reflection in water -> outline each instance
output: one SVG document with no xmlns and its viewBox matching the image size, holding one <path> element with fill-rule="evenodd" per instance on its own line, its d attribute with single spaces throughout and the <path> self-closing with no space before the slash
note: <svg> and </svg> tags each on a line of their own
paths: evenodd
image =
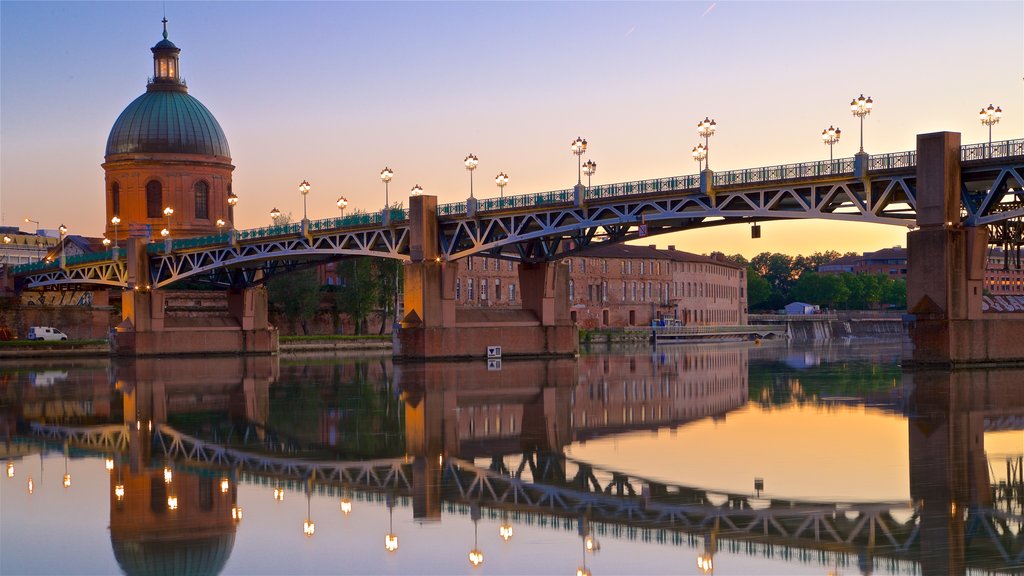
<svg viewBox="0 0 1024 576">
<path fill-rule="evenodd" d="M 33 498 L 32 477 L 19 461 L 40 451 L 61 450 L 68 480 L 68 459 L 100 456 L 106 479 L 110 540 L 115 561 L 125 573 L 217 573 L 228 567 L 240 521 L 239 488 L 250 487 L 281 507 L 261 508 L 261 533 L 273 529 L 289 490 L 302 502 L 302 516 L 287 528 L 314 542 L 332 529 L 317 505 L 327 498 L 338 516 L 353 514 L 353 501 L 377 504 L 386 514 L 383 555 L 417 554 L 417 541 L 431 532 L 405 533 L 400 521 L 407 506 L 417 523 L 461 535 L 460 522 L 472 529 L 472 540 L 458 546 L 461 565 L 496 567 L 500 550 L 480 539 L 481 521 L 494 524 L 489 537 L 513 544 L 513 535 L 548 523 L 574 532 L 578 573 L 590 573 L 603 539 L 689 547 L 686 564 L 704 572 L 755 572 L 768 560 L 823 571 L 955 573 L 1022 568 L 1020 454 L 1006 454 L 1007 472 L 993 474 L 985 436 L 1024 429 L 1024 370 L 901 372 L 886 348 L 843 355 L 842 349 L 776 350 L 746 346 L 707 345 L 593 355 L 574 360 L 505 362 L 499 372 L 482 363 L 392 365 L 388 359 L 310 362 L 228 358 L 128 362 L 52 371 L 68 374 L 43 387 L 19 372 L 2 375 L 0 417 L 7 481 L 28 481 L 18 498 Z M 909 454 L 910 502 L 824 502 L 727 492 L 645 477 L 642 471 L 595 465 L 565 455 L 571 443 L 666 429 L 684 437 L 691 425 L 709 418 L 725 426 L 727 415 L 750 402 L 769 408 L 787 403 L 858 406 L 906 420 Z M 621 571 L 644 571 L 639 557 L 620 554 Z M 728 445 L 708 445 L 708 463 L 730 452 Z M 69 494 L 83 489 L 78 474 Z M 787 447 L 763 446 L 784 456 Z M 544 571 L 572 571 L 547 565 Z"/>
</svg>

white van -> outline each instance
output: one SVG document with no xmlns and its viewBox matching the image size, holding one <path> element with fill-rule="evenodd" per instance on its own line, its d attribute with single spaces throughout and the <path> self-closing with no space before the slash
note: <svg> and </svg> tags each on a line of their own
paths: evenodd
<svg viewBox="0 0 1024 576">
<path fill-rule="evenodd" d="M 27 340 L 53 340 L 64 341 L 68 340 L 68 336 L 56 328 L 43 326 L 35 326 L 28 329 Z"/>
</svg>

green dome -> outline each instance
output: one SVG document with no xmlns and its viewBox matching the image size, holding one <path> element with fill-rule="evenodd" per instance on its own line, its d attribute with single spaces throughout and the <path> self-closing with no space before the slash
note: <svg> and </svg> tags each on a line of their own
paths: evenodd
<svg viewBox="0 0 1024 576">
<path fill-rule="evenodd" d="M 106 156 L 141 153 L 183 153 L 230 157 L 230 151 L 226 137 L 219 123 L 202 103 L 182 90 L 171 90 L 151 89 L 129 104 L 115 122 L 109 135 L 106 147 Z"/>
<path fill-rule="evenodd" d="M 232 552 L 235 536 L 234 532 L 220 535 L 181 539 L 144 539 L 127 540 L 111 537 L 115 559 L 126 576 L 161 576 L 166 575 L 215 576 L 222 571 Z"/>
</svg>

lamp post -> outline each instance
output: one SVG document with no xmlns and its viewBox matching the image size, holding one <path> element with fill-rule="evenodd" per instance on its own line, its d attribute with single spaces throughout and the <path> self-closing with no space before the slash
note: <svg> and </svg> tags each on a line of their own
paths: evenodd
<svg viewBox="0 0 1024 576">
<path fill-rule="evenodd" d="M 344 216 L 344 211 L 348 204 L 347 198 L 341 195 L 336 202 L 336 204 L 339 209 L 340 213 L 340 217 L 343 218 Z"/>
<path fill-rule="evenodd" d="M 570 147 L 573 154 L 577 156 L 578 160 L 578 181 L 577 185 L 582 185 L 581 179 L 582 171 L 581 157 L 586 151 L 587 145 L 587 141 L 579 137 L 570 143 Z"/>
<path fill-rule="evenodd" d="M 584 174 L 588 176 L 588 183 L 587 188 L 589 189 L 591 186 L 591 178 L 594 173 L 596 173 L 597 164 L 592 159 L 588 159 L 588 162 L 584 163 L 582 168 Z"/>
<path fill-rule="evenodd" d="M 692 155 L 694 160 L 698 161 L 699 172 L 703 171 L 702 163 L 707 155 L 707 151 L 704 144 L 700 144 L 692 149 Z"/>
<path fill-rule="evenodd" d="M 310 190 L 310 185 L 307 180 L 303 180 L 298 187 L 299 191 L 303 198 L 303 220 L 307 220 L 307 205 L 306 198 Z"/>
<path fill-rule="evenodd" d="M 416 184 L 411 190 L 410 195 L 414 197 L 417 196 L 421 196 L 423 193 L 423 189 L 420 185 Z"/>
<path fill-rule="evenodd" d="M 272 219 L 272 223 L 277 226 L 277 221 L 281 216 L 281 212 L 275 207 L 271 209 L 270 215 Z"/>
<path fill-rule="evenodd" d="M 5 249 L 3 261 L 5 264 L 9 262 L 9 256 L 6 250 L 6 246 L 10 244 L 14 240 L 9 236 L 4 234 L 3 238 L 3 242 L 5 246 Z"/>
<path fill-rule="evenodd" d="M 315 533 L 315 524 L 311 518 L 311 504 L 312 478 L 307 483 L 306 493 L 307 497 L 307 515 L 303 525 L 303 534 L 308 537 L 312 537 Z"/>
<path fill-rule="evenodd" d="M 171 228 L 171 217 L 175 211 L 168 205 L 163 211 L 164 216 L 167 218 L 167 225 L 166 229 L 168 232 L 168 234 L 163 236 L 169 236 L 169 232 Z"/>
<path fill-rule="evenodd" d="M 499 195 L 503 200 L 503 192 L 509 181 L 508 175 L 502 172 L 496 176 L 495 181 L 499 189 Z"/>
<path fill-rule="evenodd" d="M 238 202 L 238 197 L 232 192 L 228 193 L 227 201 L 229 208 L 228 219 L 231 223 L 231 226 L 233 230 L 234 215 L 233 211 Z"/>
<path fill-rule="evenodd" d="M 218 234 L 222 233 L 223 232 L 223 228 L 226 226 L 226 222 L 222 219 L 217 219 L 216 224 L 218 230 Z"/>
<path fill-rule="evenodd" d="M 23 219 L 25 223 L 34 223 L 36 226 L 36 234 L 38 235 L 39 228 L 40 224 L 40 222 L 27 217 Z"/>
<path fill-rule="evenodd" d="M 860 119 L 860 153 L 864 154 L 863 135 L 864 118 L 870 114 L 873 108 L 873 101 L 871 97 L 865 98 L 862 93 L 859 97 L 851 100 L 850 107 L 852 114 Z"/>
<path fill-rule="evenodd" d="M 821 137 L 824 144 L 828 145 L 830 150 L 830 162 L 834 161 L 833 152 L 833 146 L 840 140 L 841 134 L 841 130 L 830 125 L 828 129 L 822 131 Z"/>
<path fill-rule="evenodd" d="M 468 555 L 468 559 L 471 565 L 475 568 L 479 567 L 484 561 L 484 554 L 478 547 L 478 523 L 481 516 L 480 506 L 479 503 L 474 503 L 471 507 L 471 517 L 474 527 L 474 544 Z"/>
<path fill-rule="evenodd" d="M 114 215 L 111 219 L 111 222 L 114 227 L 114 248 L 116 251 L 119 247 L 118 232 L 118 228 L 121 221 L 118 215 Z"/>
<path fill-rule="evenodd" d="M 388 183 L 392 180 L 394 173 L 389 167 L 385 167 L 380 173 L 380 179 L 384 182 L 385 186 L 385 209 L 387 209 L 389 205 L 388 192 Z"/>
<path fill-rule="evenodd" d="M 64 238 L 67 233 L 68 229 L 65 225 L 61 224 L 58 229 L 60 236 L 60 266 L 62 269 L 66 267 L 66 258 L 65 253 Z"/>
<path fill-rule="evenodd" d="M 389 527 L 388 532 L 385 537 L 385 549 L 389 552 L 395 552 L 398 548 L 398 537 L 393 530 L 393 511 L 395 504 L 395 496 L 392 494 L 387 494 L 386 498 L 386 502 L 389 512 Z"/>
<path fill-rule="evenodd" d="M 980 109 L 979 118 L 982 124 L 988 127 L 989 134 L 988 157 L 992 158 L 992 126 L 1000 121 L 1002 113 L 1001 107 L 994 107 L 990 104 L 987 108 Z"/>
<path fill-rule="evenodd" d="M 464 164 L 470 176 L 470 198 L 474 198 L 473 187 L 473 173 L 477 166 L 479 161 L 477 157 L 471 153 L 464 160 Z"/>
<path fill-rule="evenodd" d="M 110 239 L 106 238 L 103 238 L 102 243 L 105 248 L 109 248 L 109 247 L 111 243 Z"/>
<path fill-rule="evenodd" d="M 704 158 L 706 159 L 704 169 L 709 170 L 709 138 L 716 132 L 717 126 L 716 121 L 706 116 L 704 120 L 700 121 L 697 126 L 698 130 L 698 135 L 705 139 L 704 148 Z"/>
<path fill-rule="evenodd" d="M 503 520 L 499 527 L 499 536 L 507 543 L 513 536 L 514 532 L 513 527 L 508 518 L 507 514 L 503 515 Z"/>
</svg>

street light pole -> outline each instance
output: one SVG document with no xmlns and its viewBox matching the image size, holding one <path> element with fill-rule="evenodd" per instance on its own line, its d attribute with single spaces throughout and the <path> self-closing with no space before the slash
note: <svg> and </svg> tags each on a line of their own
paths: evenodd
<svg viewBox="0 0 1024 576">
<path fill-rule="evenodd" d="M 410 195 L 414 197 L 423 195 L 423 188 L 418 184 L 416 184 L 411 190 Z"/>
<path fill-rule="evenodd" d="M 336 204 L 339 209 L 340 213 L 340 217 L 343 218 L 344 216 L 344 211 L 348 204 L 347 198 L 343 196 L 338 198 Z"/>
<path fill-rule="evenodd" d="M 987 126 L 989 134 L 988 143 L 988 157 L 992 158 L 992 127 L 1000 121 L 1002 113 L 1001 107 L 994 107 L 990 104 L 987 108 L 980 109 L 979 118 L 982 124 Z"/>
<path fill-rule="evenodd" d="M 464 159 L 464 163 L 466 168 L 469 172 L 470 178 L 470 198 L 474 198 L 473 187 L 473 173 L 478 164 L 478 158 L 471 153 Z"/>
<path fill-rule="evenodd" d="M 118 215 L 114 215 L 111 219 L 111 223 L 113 224 L 114 228 L 114 249 L 115 251 L 119 249 L 118 229 L 119 223 L 120 225 L 121 220 Z"/>
<path fill-rule="evenodd" d="M 702 161 L 706 158 L 707 152 L 706 147 L 702 143 L 692 149 L 692 155 L 694 159 L 698 162 L 699 172 L 703 172 Z"/>
<path fill-rule="evenodd" d="M 704 156 L 705 162 L 704 169 L 709 170 L 709 137 L 715 134 L 717 127 L 716 121 L 706 116 L 704 120 L 700 121 L 697 126 L 698 130 L 698 135 L 705 139 L 704 148 Z"/>
<path fill-rule="evenodd" d="M 66 252 L 64 244 L 64 238 L 67 233 L 68 229 L 65 225 L 61 224 L 58 229 L 60 237 L 60 266 L 62 269 L 66 268 Z"/>
<path fill-rule="evenodd" d="M 503 192 L 505 187 L 508 183 L 509 179 L 508 175 L 502 172 L 495 177 L 496 184 L 499 188 L 500 199 L 503 199 Z"/>
<path fill-rule="evenodd" d="M 570 145 L 572 153 L 578 157 L 578 180 L 577 185 L 581 186 L 582 165 L 581 160 L 582 155 L 586 152 L 587 146 L 587 141 L 578 136 Z"/>
<path fill-rule="evenodd" d="M 388 185 L 391 180 L 392 180 L 394 173 L 390 168 L 386 167 L 380 172 L 380 179 L 384 182 L 385 186 L 385 209 L 389 208 Z"/>
<path fill-rule="evenodd" d="M 281 212 L 275 207 L 271 210 L 270 214 L 272 221 L 273 225 L 277 225 L 277 222 L 281 215 Z"/>
<path fill-rule="evenodd" d="M 830 162 L 834 161 L 833 154 L 833 146 L 840 140 L 841 134 L 841 130 L 830 125 L 830 127 L 822 132 L 821 136 L 824 144 L 828 145 L 830 150 Z"/>
<path fill-rule="evenodd" d="M 166 238 L 169 238 L 170 234 L 171 224 L 171 217 L 175 211 L 169 206 L 163 210 L 163 214 L 167 217 L 167 226 L 165 229 L 167 233 L 165 234 L 162 232 L 160 234 Z"/>
<path fill-rule="evenodd" d="M 303 221 L 307 220 L 307 203 L 306 198 L 310 190 L 310 185 L 307 180 L 303 180 L 299 186 L 299 191 L 303 198 Z"/>
<path fill-rule="evenodd" d="M 596 172 L 597 165 L 598 164 L 591 159 L 587 159 L 589 161 L 583 164 L 583 173 L 588 176 L 588 183 L 587 188 L 590 189 L 591 185 L 591 179 L 592 175 Z"/>
<path fill-rule="evenodd" d="M 852 114 L 860 119 L 860 153 L 864 153 L 863 135 L 864 118 L 871 113 L 873 106 L 873 101 L 871 97 L 865 98 L 862 93 L 858 98 L 851 100 L 850 106 Z"/>
</svg>

